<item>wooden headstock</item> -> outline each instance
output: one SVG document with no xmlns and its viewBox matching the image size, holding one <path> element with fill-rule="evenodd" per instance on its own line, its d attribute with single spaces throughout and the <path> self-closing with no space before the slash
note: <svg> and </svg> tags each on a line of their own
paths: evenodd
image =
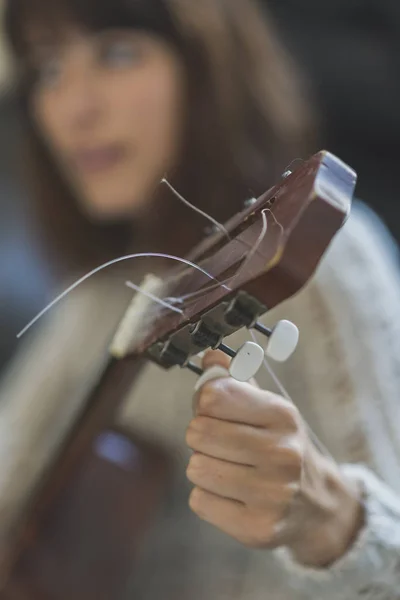
<svg viewBox="0 0 400 600">
<path fill-rule="evenodd" d="M 181 314 L 155 304 L 141 318 L 141 327 L 128 335 L 129 346 L 121 350 L 117 344 L 112 346 L 112 352 L 122 355 L 131 354 L 140 355 L 146 353 L 149 358 L 165 368 L 184 363 L 192 356 L 212 346 L 213 332 L 216 339 L 224 337 L 243 327 L 248 327 L 267 311 L 299 291 L 312 275 L 325 250 L 349 213 L 356 180 L 355 172 L 328 152 L 320 152 L 293 173 L 288 172 L 281 182 L 225 224 L 230 239 L 222 232 L 205 241 L 192 252 L 190 259 L 215 278 L 215 280 L 196 269 L 186 266 L 171 270 L 157 294 L 171 298 L 191 298 L 181 304 Z M 207 324 L 209 336 L 193 338 L 193 326 L 200 321 Z M 259 238 L 267 222 L 268 228 L 264 237 Z M 129 328 L 129 323 L 124 321 L 123 328 Z"/>
</svg>

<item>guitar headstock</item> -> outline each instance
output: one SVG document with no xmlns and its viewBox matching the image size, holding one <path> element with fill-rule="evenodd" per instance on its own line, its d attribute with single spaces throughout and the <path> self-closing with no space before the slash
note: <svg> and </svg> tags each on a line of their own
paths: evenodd
<svg viewBox="0 0 400 600">
<path fill-rule="evenodd" d="M 199 268 L 184 265 L 170 271 L 162 282 L 149 283 L 154 295 L 168 300 L 175 310 L 152 303 L 141 309 L 136 301 L 125 317 L 111 347 L 111 353 L 117 357 L 146 354 L 151 360 L 166 368 L 187 363 L 191 357 L 210 347 L 215 347 L 227 336 L 244 327 L 252 327 L 262 315 L 299 291 L 312 276 L 323 254 L 349 214 L 356 181 L 356 173 L 329 152 L 321 152 L 302 164 L 294 173 L 287 172 L 281 181 L 225 224 L 229 237 L 222 231 L 201 243 L 187 258 Z"/>
</svg>

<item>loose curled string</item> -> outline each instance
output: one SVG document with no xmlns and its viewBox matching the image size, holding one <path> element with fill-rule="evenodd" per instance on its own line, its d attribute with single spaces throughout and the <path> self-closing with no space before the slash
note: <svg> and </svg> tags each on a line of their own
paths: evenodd
<svg viewBox="0 0 400 600">
<path fill-rule="evenodd" d="M 61 301 L 79 286 L 101 271 L 118 263 L 125 261 L 141 258 L 163 258 L 183 264 L 197 270 L 221 286 L 228 291 L 233 291 L 224 284 L 218 281 L 214 276 L 198 265 L 188 260 L 168 254 L 160 253 L 138 253 L 120 257 L 107 262 L 94 269 L 79 279 L 59 295 L 41 311 L 17 334 L 17 338 L 20 338 L 36 323 L 47 313 Z"/>
</svg>

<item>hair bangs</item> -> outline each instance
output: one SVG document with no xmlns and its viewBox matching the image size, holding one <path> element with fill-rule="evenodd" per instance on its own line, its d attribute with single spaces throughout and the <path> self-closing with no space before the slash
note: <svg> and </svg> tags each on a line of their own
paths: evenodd
<svg viewBox="0 0 400 600">
<path fill-rule="evenodd" d="M 172 19 L 164 0 L 13 0 L 9 0 L 6 5 L 5 18 L 6 29 L 14 54 L 23 60 L 28 56 L 37 36 L 44 36 L 47 42 L 58 41 L 68 27 L 73 26 L 89 31 L 98 31 L 124 28 L 144 30 L 158 35 L 173 43 L 178 44 L 178 35 Z"/>
</svg>

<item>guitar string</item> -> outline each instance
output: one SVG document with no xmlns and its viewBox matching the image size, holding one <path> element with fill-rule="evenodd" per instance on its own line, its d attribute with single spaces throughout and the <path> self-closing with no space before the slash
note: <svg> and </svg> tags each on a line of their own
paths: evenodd
<svg viewBox="0 0 400 600">
<path fill-rule="evenodd" d="M 209 278 L 215 281 L 217 286 L 223 287 L 229 292 L 234 291 L 224 283 L 220 281 L 207 271 L 195 263 L 186 259 L 163 253 L 137 253 L 116 258 L 97 267 L 76 281 L 59 295 L 42 310 L 16 335 L 19 340 L 26 332 L 60 302 L 64 299 L 79 286 L 101 271 L 116 264 L 121 262 L 138 258 L 163 258 L 175 261 L 193 268 L 197 270 Z M 154 296 L 153 299 L 161 304 L 166 301 L 162 301 Z M 139 287 L 138 292 L 144 293 Z M 178 303 L 181 299 L 175 299 Z M 167 307 L 172 309 L 172 305 Z"/>
<path fill-rule="evenodd" d="M 292 172 L 292 166 L 300 161 L 301 165 L 304 165 L 306 161 L 304 159 L 300 158 L 296 158 L 292 160 L 286 168 L 285 167 L 284 173 L 287 173 L 288 171 Z"/>
<path fill-rule="evenodd" d="M 318 435 L 313 430 L 303 416 L 301 417 L 306 428 L 307 433 L 310 439 L 322 456 L 331 460 L 337 466 L 337 461 L 327 447 L 320 439 Z M 281 396 L 294 406 L 296 406 L 296 404 L 279 378 L 274 371 L 266 357 L 264 357 L 263 366 L 274 382 Z M 354 500 L 359 501 L 359 496 L 349 485 L 348 492 Z M 253 331 L 249 330 L 252 339 L 255 343 L 259 343 L 257 337 Z"/>
<path fill-rule="evenodd" d="M 176 307 L 171 304 L 165 299 L 160 298 L 149 292 L 143 289 L 139 286 L 130 281 L 126 281 L 125 284 L 127 287 L 141 294 L 157 303 L 166 308 L 181 315 L 185 314 L 183 310 Z"/>
<path fill-rule="evenodd" d="M 132 254 L 120 257 L 107 262 L 94 269 L 76 281 L 60 294 L 41 311 L 17 334 L 17 338 L 20 338 L 35 324 L 46 314 L 68 295 L 76 289 L 76 288 L 101 271 L 118 263 L 139 258 L 163 258 L 184 264 L 197 270 L 226 289 L 227 291 L 231 292 L 232 290 L 223 283 L 219 282 L 214 276 L 198 265 L 186 259 L 163 253 L 142 253 Z"/>
<path fill-rule="evenodd" d="M 201 272 L 209 278 L 215 280 L 218 286 L 220 285 L 226 288 L 225 284 L 220 282 L 212 275 L 205 270 L 199 265 L 181 258 L 166 254 L 158 253 L 139 253 L 141 254 L 126 255 L 105 263 L 94 269 L 78 280 L 59 295 L 32 319 L 16 336 L 19 339 L 27 333 L 31 328 L 36 323 L 46 314 L 61 301 L 89 278 L 108 267 L 123 261 L 144 257 L 152 257 L 165 258 L 177 261 L 192 267 Z M 230 239 L 229 234 L 225 227 L 208 214 L 196 207 L 183 197 L 169 182 L 166 178 L 162 178 L 161 183 L 166 184 L 176 197 L 184 204 L 192 210 L 198 213 L 215 225 L 219 229 Z M 161 304 L 164 304 L 159 299 L 155 299 Z M 143 294 L 143 289 L 138 291 Z M 171 310 L 174 310 L 171 305 Z"/>
<path fill-rule="evenodd" d="M 37 322 L 54 307 L 68 295 L 89 278 L 108 267 L 123 261 L 130 260 L 134 258 L 145 257 L 154 257 L 165 258 L 178 261 L 193 267 L 202 272 L 208 277 L 215 280 L 217 284 L 226 288 L 225 283 L 220 282 L 213 276 L 201 268 L 201 266 L 187 261 L 178 257 L 174 257 L 170 255 L 158 253 L 141 253 L 139 254 L 123 256 L 103 264 L 90 272 L 78 280 L 58 296 L 33 318 L 16 336 L 19 339 L 27 333 L 31 328 Z M 160 182 L 166 184 L 173 193 L 181 202 L 194 211 L 206 218 L 225 234 L 230 239 L 229 233 L 224 226 L 208 214 L 192 204 L 185 198 L 170 184 L 168 180 L 164 177 Z M 295 159 L 291 164 L 298 160 L 302 159 Z M 274 214 L 270 211 L 275 220 Z"/>
<path fill-rule="evenodd" d="M 186 259 L 163 253 L 139 253 L 137 254 L 132 254 L 120 257 L 107 262 L 94 269 L 79 279 L 60 294 L 33 318 L 16 336 L 19 339 L 25 335 L 32 327 L 60 302 L 76 289 L 76 288 L 101 271 L 109 267 L 121 262 L 138 258 L 151 257 L 164 258 L 176 261 L 196 269 L 210 279 L 216 282 L 215 286 L 220 286 L 224 288 L 228 291 L 233 291 L 225 283 L 220 281 L 199 265 Z M 172 302 L 162 301 L 158 298 L 154 297 L 153 299 L 165 307 L 164 303 L 172 305 L 167 307 L 173 310 Z M 194 210 L 197 210 L 187 201 L 185 201 L 186 205 Z M 178 303 L 182 301 L 179 297 L 173 300 Z M 212 217 L 205 215 L 210 221 L 214 221 Z M 256 244 L 260 244 L 262 240 L 257 240 Z M 185 199 L 179 194 L 179 199 Z M 140 294 L 144 291 L 139 289 Z"/>
<path fill-rule="evenodd" d="M 232 287 L 232 283 L 242 274 L 248 264 L 257 252 L 267 233 L 268 229 L 268 221 L 265 213 L 269 212 L 277 225 L 281 231 L 281 238 L 284 234 L 284 228 L 277 220 L 271 209 L 266 208 L 261 211 L 263 222 L 262 230 L 253 247 L 249 251 L 245 259 L 239 268 L 236 274 L 222 281 L 221 283 L 230 284 Z M 184 295 L 178 298 L 170 297 L 164 299 L 172 304 L 178 304 L 192 299 L 195 301 L 210 291 L 214 290 L 220 284 L 215 284 L 192 293 Z"/>
<path fill-rule="evenodd" d="M 220 223 L 210 215 L 205 212 L 191 203 L 176 190 L 168 180 L 165 176 L 161 181 L 161 183 L 166 185 L 170 190 L 182 203 L 195 212 L 199 214 L 209 221 L 226 236 L 229 241 L 230 239 L 230 235 L 228 231 L 223 224 Z"/>
<path fill-rule="evenodd" d="M 261 210 L 263 221 L 263 229 L 258 240 L 252 248 L 245 240 L 242 240 L 250 249 L 246 259 L 239 268 L 238 272 L 233 277 L 233 282 L 240 275 L 252 258 L 257 252 L 267 232 L 268 222 L 266 221 L 265 212 L 269 212 L 273 218 L 276 225 L 280 228 L 282 238 L 284 234 L 284 228 L 277 220 L 272 210 L 268 208 Z M 177 190 L 168 180 L 165 176 L 160 182 L 167 185 L 170 190 L 182 203 L 208 220 L 212 223 L 226 235 L 229 241 L 231 241 L 230 234 L 224 226 L 207 213 L 194 205 L 181 194 Z M 170 297 L 163 299 L 169 303 L 179 304 L 193 298 L 194 301 L 218 287 L 219 283 L 180 297 Z M 296 158 L 286 167 L 285 172 L 287 172 L 295 162 L 300 161 L 305 162 L 300 158 Z M 223 281 L 222 283 L 229 283 L 232 279 L 232 277 Z"/>
<path fill-rule="evenodd" d="M 229 232 L 223 224 L 219 222 L 213 217 L 193 204 L 186 198 L 170 183 L 165 176 L 161 181 L 161 183 L 166 185 L 175 196 L 180 201 L 189 208 L 202 216 L 209 221 L 227 237 L 229 241 L 231 241 L 231 237 Z M 270 212 L 276 224 L 281 228 L 283 234 L 283 227 L 277 220 L 271 209 L 265 208 L 262 213 L 265 211 Z M 301 158 L 296 158 L 286 167 L 286 171 L 291 168 L 291 167 L 295 162 L 300 161 L 304 162 Z M 254 248 L 244 240 L 240 240 L 245 244 L 252 250 Z M 251 200 L 256 202 L 257 200 L 254 196 Z"/>
<path fill-rule="evenodd" d="M 294 401 L 285 387 L 273 369 L 266 357 L 264 357 L 263 365 L 265 369 L 273 381 L 277 388 L 280 394 L 289 402 L 293 405 L 296 406 Z M 329 458 L 333 460 L 333 457 L 325 445 L 320 441 L 319 437 L 315 434 L 310 425 L 303 419 L 306 425 L 310 437 L 317 447 L 320 452 Z M 255 343 L 260 344 L 254 331 L 249 330 L 250 335 L 252 339 Z"/>
<path fill-rule="evenodd" d="M 224 283 L 232 283 L 240 275 L 242 271 L 247 265 L 258 250 L 267 233 L 268 225 L 267 219 L 265 214 L 266 208 L 262 212 L 263 223 L 262 230 L 253 247 L 248 253 L 244 261 L 235 275 L 225 280 Z M 196 301 L 204 295 L 216 288 L 219 284 L 214 284 L 213 286 L 209 286 L 200 290 L 178 297 L 168 297 L 163 300 L 173 304 L 182 304 L 182 302 L 193 301 L 185 304 L 186 309 L 191 303 Z"/>
<path fill-rule="evenodd" d="M 245 259 L 235 275 L 231 281 L 231 285 L 236 280 L 237 280 L 244 271 L 255 255 L 258 251 L 267 234 L 268 230 L 268 220 L 266 214 L 268 212 L 272 215 L 274 219 L 276 224 L 280 227 L 281 232 L 279 241 L 284 234 L 284 230 L 283 226 L 279 223 L 269 208 L 264 208 L 261 212 L 263 223 L 261 232 L 254 245 L 249 251 Z"/>
<path fill-rule="evenodd" d="M 219 287 L 223 284 L 232 283 L 240 274 L 241 270 L 245 268 L 248 263 L 257 251 L 263 240 L 267 232 L 268 224 L 265 213 L 268 209 L 264 209 L 262 212 L 263 224 L 262 231 L 238 272 L 234 276 L 223 281 L 194 292 L 178 297 L 167 297 L 162 299 L 153 295 L 143 290 L 138 286 L 129 281 L 126 282 L 127 287 L 143 294 L 166 308 L 184 315 L 184 309 L 178 309 L 176 305 L 180 305 L 184 304 L 184 308 L 189 308 L 192 304 L 200 299 L 209 292 Z"/>
</svg>

